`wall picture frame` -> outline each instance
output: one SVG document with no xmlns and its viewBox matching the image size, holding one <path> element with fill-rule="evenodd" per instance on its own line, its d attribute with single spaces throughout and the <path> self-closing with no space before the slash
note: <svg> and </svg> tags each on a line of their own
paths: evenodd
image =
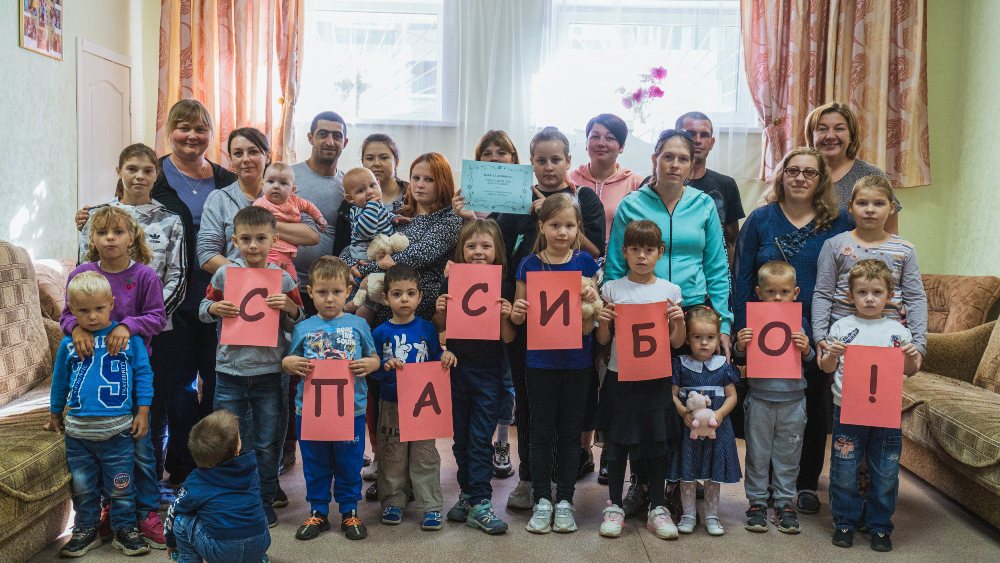
<svg viewBox="0 0 1000 563">
<path fill-rule="evenodd" d="M 64 0 L 20 0 L 21 12 L 19 41 L 21 47 L 58 60 L 63 60 L 64 43 L 63 38 L 63 8 Z"/>
</svg>

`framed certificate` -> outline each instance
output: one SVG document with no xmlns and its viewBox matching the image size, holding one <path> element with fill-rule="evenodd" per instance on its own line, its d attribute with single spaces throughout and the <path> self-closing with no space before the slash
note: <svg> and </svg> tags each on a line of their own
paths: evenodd
<svg viewBox="0 0 1000 563">
<path fill-rule="evenodd" d="M 473 211 L 521 214 L 526 214 L 530 212 L 532 200 L 532 187 L 534 179 L 533 167 L 529 165 L 498 163 L 469 160 L 463 160 L 460 188 L 466 202 L 465 208 Z"/>
</svg>

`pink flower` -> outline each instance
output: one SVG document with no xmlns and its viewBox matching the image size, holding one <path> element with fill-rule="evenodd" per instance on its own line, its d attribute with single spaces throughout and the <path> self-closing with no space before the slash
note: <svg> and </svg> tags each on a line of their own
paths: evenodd
<svg viewBox="0 0 1000 563">
<path fill-rule="evenodd" d="M 657 98 L 663 98 L 664 92 L 657 86 L 652 86 L 648 93 L 650 97 Z"/>
<path fill-rule="evenodd" d="M 851 247 L 847 246 L 842 249 L 842 254 L 846 256 L 849 256 L 854 253 L 854 249 Z"/>
<path fill-rule="evenodd" d="M 664 67 L 660 66 L 661 67 L 656 67 L 651 69 L 651 73 L 653 78 L 658 81 L 666 77 L 668 71 Z"/>
<path fill-rule="evenodd" d="M 645 96 L 646 92 L 641 88 L 637 89 L 631 96 L 632 100 L 637 103 L 641 102 Z"/>
<path fill-rule="evenodd" d="M 632 109 L 634 103 L 631 96 L 626 96 L 622 98 L 622 105 L 627 109 Z"/>
</svg>

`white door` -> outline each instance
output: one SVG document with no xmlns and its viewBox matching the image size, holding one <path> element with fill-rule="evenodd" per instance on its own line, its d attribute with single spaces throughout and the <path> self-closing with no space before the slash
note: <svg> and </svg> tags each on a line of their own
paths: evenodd
<svg viewBox="0 0 1000 563">
<path fill-rule="evenodd" d="M 117 182 L 116 170 L 118 157 L 123 149 L 131 143 L 130 72 L 130 58 L 79 38 L 78 43 L 78 206 L 86 206 L 106 202 L 113 196 Z"/>
</svg>

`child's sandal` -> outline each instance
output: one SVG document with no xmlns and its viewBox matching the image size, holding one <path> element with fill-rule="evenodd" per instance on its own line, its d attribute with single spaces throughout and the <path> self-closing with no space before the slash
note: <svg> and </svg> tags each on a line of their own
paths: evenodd
<svg viewBox="0 0 1000 563">
<path fill-rule="evenodd" d="M 677 526 L 678 532 L 688 534 L 692 533 L 696 524 L 696 519 L 695 515 L 690 515 L 684 514 L 681 518 Z"/>
<path fill-rule="evenodd" d="M 706 516 L 706 529 L 709 535 L 716 536 L 720 536 L 724 534 L 724 528 L 722 527 L 720 519 L 716 516 Z"/>
</svg>

